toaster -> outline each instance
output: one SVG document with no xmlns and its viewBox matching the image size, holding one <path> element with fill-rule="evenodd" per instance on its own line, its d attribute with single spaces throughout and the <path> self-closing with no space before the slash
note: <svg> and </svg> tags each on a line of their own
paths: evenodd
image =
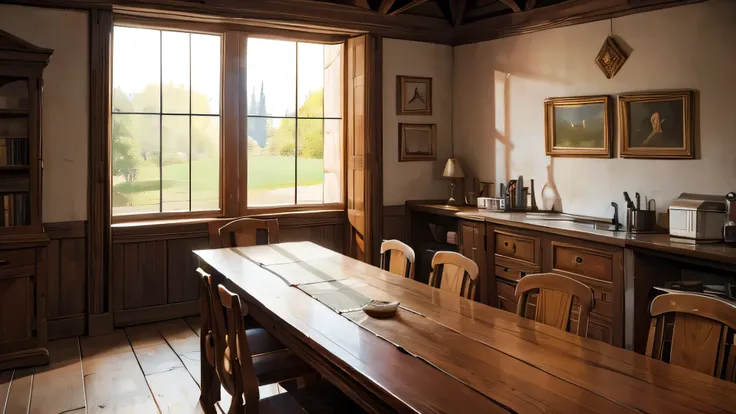
<svg viewBox="0 0 736 414">
<path fill-rule="evenodd" d="M 671 236 L 691 239 L 697 241 L 719 241 L 723 239 L 723 232 L 726 204 L 723 196 L 717 196 L 682 193 L 672 204 L 669 208 L 669 230 Z"/>
</svg>

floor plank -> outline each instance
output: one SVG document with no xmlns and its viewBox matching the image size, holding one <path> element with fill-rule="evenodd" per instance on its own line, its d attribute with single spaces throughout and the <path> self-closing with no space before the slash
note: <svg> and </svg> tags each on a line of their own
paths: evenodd
<svg viewBox="0 0 736 414">
<path fill-rule="evenodd" d="M 152 391 L 159 408 L 162 413 L 178 413 L 187 414 L 204 412 L 199 403 L 199 397 L 200 393 L 199 388 L 191 376 L 187 372 L 183 366 L 172 370 L 145 376 Z"/>
<path fill-rule="evenodd" d="M 192 316 L 194 317 L 189 317 L 185 318 L 186 323 L 190 326 L 197 336 L 200 336 L 201 324 L 201 320 L 200 316 Z"/>
<path fill-rule="evenodd" d="M 4 413 L 4 408 L 13 374 L 13 370 L 7 370 L 5 371 L 0 371 L 0 413 Z"/>
<path fill-rule="evenodd" d="M 81 337 L 82 362 L 84 373 L 84 381 L 87 400 L 87 413 L 159 413 L 158 409 L 133 351 L 123 330 L 117 330 L 112 333 L 96 337 Z"/>
<path fill-rule="evenodd" d="M 33 380 L 33 368 L 24 368 L 22 369 L 15 369 L 12 380 L 11 380 L 5 408 L 5 414 L 25 414 L 28 412 L 31 395 L 31 392 Z"/>
<path fill-rule="evenodd" d="M 187 370 L 192 376 L 197 384 L 200 385 L 200 345 L 199 338 L 187 323 L 182 318 L 170 321 L 156 323 L 155 326 L 167 342 L 180 358 Z"/>
<path fill-rule="evenodd" d="M 78 338 L 69 338 L 49 342 L 47 346 L 50 358 L 49 365 L 36 367 L 34 372 L 32 397 L 30 409 L 30 414 L 66 413 L 76 409 L 85 408 L 84 382 Z"/>
<path fill-rule="evenodd" d="M 183 364 L 155 327 L 151 325 L 145 325 L 125 329 L 126 333 L 143 372 L 146 376 L 172 370 L 176 368 L 183 367 Z"/>
</svg>

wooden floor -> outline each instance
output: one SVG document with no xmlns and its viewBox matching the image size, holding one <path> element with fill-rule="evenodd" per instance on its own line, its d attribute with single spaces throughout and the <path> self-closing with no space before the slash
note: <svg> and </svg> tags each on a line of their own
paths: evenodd
<svg viewBox="0 0 736 414">
<path fill-rule="evenodd" d="M 120 329 L 108 335 L 57 340 L 49 343 L 50 362 L 49 366 L 0 371 L 0 413 L 8 414 L 113 413 L 203 413 L 198 403 L 200 371 L 199 332 L 199 318 L 194 317 Z M 277 385 L 261 387 L 261 398 L 281 392 Z M 227 393 L 223 391 L 223 406 L 227 407 L 229 400 Z"/>
</svg>

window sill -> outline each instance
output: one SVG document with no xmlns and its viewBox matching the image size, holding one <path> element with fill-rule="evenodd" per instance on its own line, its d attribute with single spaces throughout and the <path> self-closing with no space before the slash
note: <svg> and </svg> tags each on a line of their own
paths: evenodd
<svg viewBox="0 0 736 414">
<path fill-rule="evenodd" d="M 210 217 L 199 217 L 193 218 L 189 217 L 173 218 L 165 218 L 157 219 L 149 217 L 142 217 L 138 220 L 133 216 L 123 216 L 125 220 L 117 221 L 113 216 L 113 224 L 110 226 L 114 229 L 124 229 L 140 227 L 151 227 L 196 224 L 205 224 L 215 220 L 235 219 L 244 217 L 261 218 L 293 218 L 309 216 L 329 216 L 338 215 L 344 211 L 344 207 L 341 203 L 340 205 L 332 205 L 310 206 L 312 208 L 300 208 L 296 209 L 293 207 L 265 208 L 251 209 L 243 216 L 223 217 L 216 212 L 211 212 Z"/>
</svg>

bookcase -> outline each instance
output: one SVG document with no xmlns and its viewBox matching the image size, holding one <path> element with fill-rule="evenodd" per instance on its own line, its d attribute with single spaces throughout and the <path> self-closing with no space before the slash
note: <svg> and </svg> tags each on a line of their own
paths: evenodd
<svg viewBox="0 0 736 414">
<path fill-rule="evenodd" d="M 41 155 L 41 129 L 43 72 L 51 57 L 53 51 L 38 47 L 6 32 L 0 31 L 0 370 L 23 366 L 47 364 L 45 303 L 47 246 L 49 240 L 43 229 L 41 214 L 41 184 L 43 163 Z"/>
</svg>

